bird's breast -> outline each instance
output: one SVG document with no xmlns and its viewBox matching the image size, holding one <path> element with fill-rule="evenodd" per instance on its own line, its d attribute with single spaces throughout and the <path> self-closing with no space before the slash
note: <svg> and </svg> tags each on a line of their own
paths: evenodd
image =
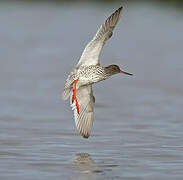
<svg viewBox="0 0 183 180">
<path fill-rule="evenodd" d="M 88 66 L 88 67 L 79 72 L 79 80 L 81 85 L 86 85 L 96 83 L 105 79 L 106 79 L 105 75 L 104 68 L 103 68 L 100 66 Z"/>
</svg>

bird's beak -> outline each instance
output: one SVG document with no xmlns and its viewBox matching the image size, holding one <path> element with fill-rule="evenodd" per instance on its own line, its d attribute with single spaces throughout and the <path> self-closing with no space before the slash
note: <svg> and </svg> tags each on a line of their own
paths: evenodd
<svg viewBox="0 0 183 180">
<path fill-rule="evenodd" d="M 133 74 L 120 70 L 120 73 L 125 74 L 132 76 Z"/>
</svg>

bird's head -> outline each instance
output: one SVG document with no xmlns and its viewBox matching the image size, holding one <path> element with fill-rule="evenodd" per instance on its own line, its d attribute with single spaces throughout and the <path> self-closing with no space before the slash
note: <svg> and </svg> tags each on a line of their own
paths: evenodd
<svg viewBox="0 0 183 180">
<path fill-rule="evenodd" d="M 123 71 L 118 67 L 120 66 L 114 65 L 108 65 L 110 66 L 106 67 L 107 72 L 112 75 L 120 73 L 123 74 L 131 75 L 132 77 L 133 74 Z"/>
</svg>

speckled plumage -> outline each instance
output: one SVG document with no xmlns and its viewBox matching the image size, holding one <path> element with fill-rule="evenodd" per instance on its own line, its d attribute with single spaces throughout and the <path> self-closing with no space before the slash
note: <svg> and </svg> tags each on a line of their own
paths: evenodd
<svg viewBox="0 0 183 180">
<path fill-rule="evenodd" d="M 84 138 L 88 138 L 90 135 L 93 122 L 93 116 L 95 99 L 93 95 L 92 84 L 106 79 L 115 74 L 120 73 L 120 68 L 116 65 L 111 65 L 107 67 L 101 66 L 99 62 L 99 57 L 102 49 L 105 43 L 112 35 L 114 29 L 120 17 L 121 13 L 122 7 L 121 7 L 113 13 L 101 26 L 92 40 L 88 44 L 84 50 L 79 61 L 77 65 L 70 74 L 67 79 L 63 91 L 62 96 L 65 101 L 69 96 L 71 97 L 71 101 L 70 101 L 72 109 L 74 110 L 74 114 L 76 126 L 79 132 Z M 76 88 L 76 96 L 78 103 L 73 101 L 74 93 L 71 91 Z M 79 106 L 79 110 L 75 106 Z M 74 88 L 74 82 L 76 87 Z M 77 86 L 76 84 L 77 80 Z"/>
<path fill-rule="evenodd" d="M 92 85 L 94 83 L 101 82 L 99 81 L 105 80 L 115 74 L 119 73 L 120 71 L 119 67 L 116 65 L 111 65 L 107 67 L 103 67 L 100 65 L 92 65 L 88 66 L 81 66 L 76 68 L 71 72 L 66 81 L 62 94 L 64 100 L 66 100 L 70 94 L 71 91 L 73 87 L 74 80 L 80 79 L 79 80 L 77 84 L 77 88 L 78 90 L 80 86 Z"/>
</svg>

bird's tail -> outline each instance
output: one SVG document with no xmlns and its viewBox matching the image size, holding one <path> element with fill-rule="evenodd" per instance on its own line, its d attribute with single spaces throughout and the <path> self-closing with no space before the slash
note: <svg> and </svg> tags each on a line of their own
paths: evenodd
<svg viewBox="0 0 183 180">
<path fill-rule="evenodd" d="M 67 100 L 70 95 L 72 88 L 64 88 L 62 92 L 62 96 L 63 100 Z"/>
</svg>

